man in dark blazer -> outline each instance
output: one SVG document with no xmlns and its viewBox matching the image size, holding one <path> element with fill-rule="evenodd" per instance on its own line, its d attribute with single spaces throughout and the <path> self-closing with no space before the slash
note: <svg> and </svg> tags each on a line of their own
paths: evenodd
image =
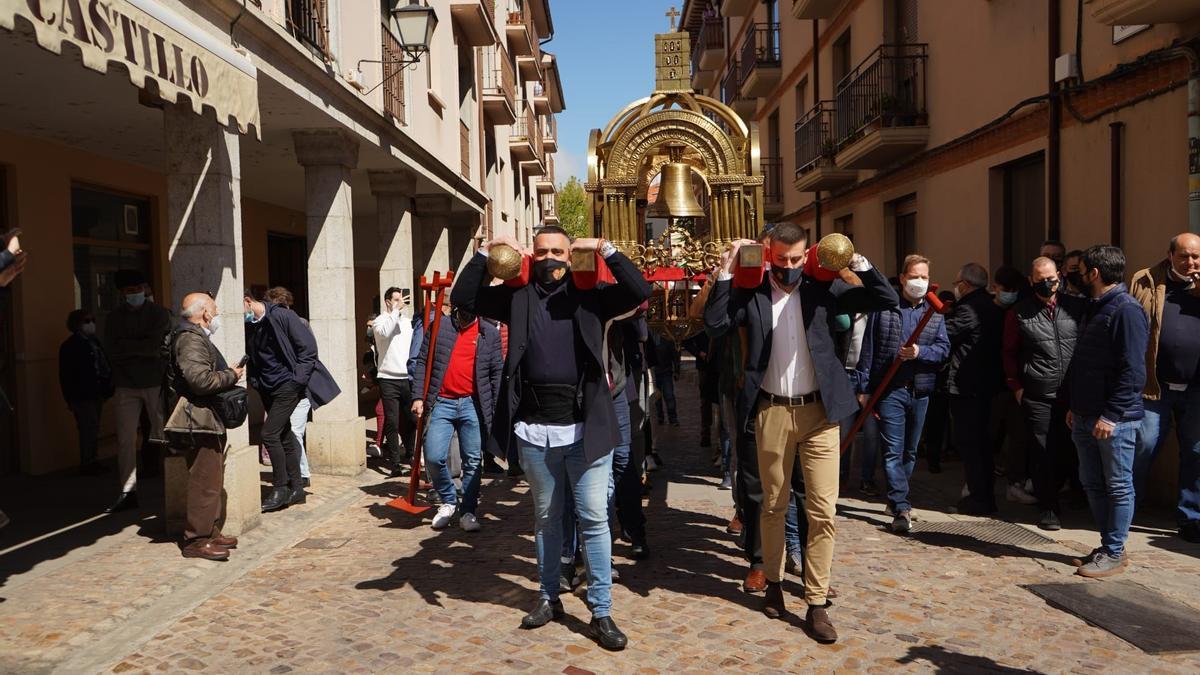
<svg viewBox="0 0 1200 675">
<path fill-rule="evenodd" d="M 880 311 L 897 306 L 898 297 L 883 275 L 858 254 L 833 282 L 823 282 L 804 274 L 808 246 L 803 229 L 786 222 L 772 229 L 768 254 L 771 269 L 755 289 L 732 288 L 732 271 L 740 247 L 754 241 L 737 241 L 723 257 L 722 270 L 705 306 L 705 325 L 711 336 L 746 328 L 744 378 L 736 403 L 737 423 L 744 429 L 753 422 L 757 439 L 759 472 L 764 494 L 760 522 L 767 586 L 763 612 L 774 619 L 787 614 L 781 587 L 784 570 L 784 524 L 790 496 L 790 482 L 794 461 L 800 461 L 806 489 L 807 539 L 804 574 L 805 598 L 808 605 L 805 628 L 816 641 L 834 642 L 838 637 L 825 609 L 833 554 L 835 509 L 839 486 L 839 423 L 859 409 L 853 387 L 837 355 L 834 334 L 837 315 Z M 857 275 L 861 285 L 846 283 Z"/>
<path fill-rule="evenodd" d="M 611 543 L 608 520 L 608 484 L 611 479 L 613 450 L 621 441 L 610 385 L 603 330 L 607 321 L 632 311 L 651 295 L 651 288 L 631 261 L 605 240 L 581 239 L 573 243 L 561 227 L 543 227 L 534 239 L 532 282 L 522 288 L 492 284 L 487 271 L 487 253 L 492 245 L 501 243 L 522 249 L 511 237 L 500 237 L 482 248 L 461 271 L 450 297 L 453 306 L 509 325 L 509 345 L 492 431 L 497 455 L 505 457 L 511 442 L 518 444 L 520 463 L 531 486 L 535 507 L 535 529 L 541 586 L 539 605 L 521 621 L 526 629 L 537 628 L 564 614 L 558 597 L 564 497 L 567 488 L 573 492 L 588 561 L 588 601 L 593 613 L 592 634 L 605 649 L 622 650 L 628 642 L 611 618 Z M 617 283 L 585 289 L 576 286 L 570 273 L 571 251 L 600 252 Z"/>
</svg>

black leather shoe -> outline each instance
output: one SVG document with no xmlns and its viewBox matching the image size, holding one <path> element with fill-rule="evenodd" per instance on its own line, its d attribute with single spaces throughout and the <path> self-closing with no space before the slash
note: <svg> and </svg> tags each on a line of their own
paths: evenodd
<svg viewBox="0 0 1200 675">
<path fill-rule="evenodd" d="M 590 624 L 592 635 L 603 648 L 610 651 L 621 651 L 627 646 L 628 640 L 626 636 L 616 625 L 610 616 L 609 617 L 593 618 Z"/>
<path fill-rule="evenodd" d="M 636 543 L 631 548 L 631 557 L 635 560 L 647 560 L 650 556 L 650 550 L 647 544 L 643 543 Z"/>
<path fill-rule="evenodd" d="M 535 609 L 525 616 L 521 622 L 522 629 L 534 629 L 542 627 L 551 621 L 562 618 L 564 614 L 564 610 L 561 601 L 555 600 L 554 602 L 544 599 L 540 599 Z"/>
<path fill-rule="evenodd" d="M 301 488 L 293 490 L 291 494 L 291 498 L 288 503 L 289 505 L 306 504 L 306 493 L 302 486 Z"/>
<path fill-rule="evenodd" d="M 279 510 L 289 505 L 292 498 L 292 492 L 287 488 L 275 488 L 265 501 L 261 503 L 261 511 L 264 513 Z"/>
<path fill-rule="evenodd" d="M 114 503 L 104 510 L 109 514 L 128 510 L 137 509 L 139 505 L 138 499 L 136 491 L 122 493 Z"/>
<path fill-rule="evenodd" d="M 306 488 L 310 487 L 310 478 L 303 478 L 302 480 L 302 484 L 304 488 Z"/>
</svg>

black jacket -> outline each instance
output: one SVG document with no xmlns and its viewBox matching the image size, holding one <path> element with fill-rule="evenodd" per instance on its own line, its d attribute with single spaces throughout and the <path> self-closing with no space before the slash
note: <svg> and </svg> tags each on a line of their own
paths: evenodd
<svg viewBox="0 0 1200 675">
<path fill-rule="evenodd" d="M 251 325 L 250 330 L 272 330 L 279 353 L 270 356 L 283 362 L 293 374 L 293 380 L 305 388 L 305 398 L 308 398 L 314 411 L 337 397 L 342 391 L 318 357 L 318 345 L 313 331 L 297 313 L 281 305 L 266 303 L 266 313 L 260 321 Z M 258 371 L 267 355 L 254 353 L 252 349 L 249 354 L 249 383 L 257 390 L 262 390 L 258 377 Z"/>
<path fill-rule="evenodd" d="M 855 413 L 859 408 L 853 387 L 842 363 L 838 358 L 834 336 L 837 331 L 834 320 L 837 315 L 875 312 L 898 306 L 898 296 L 881 273 L 874 267 L 858 275 L 864 284 L 860 287 L 847 285 L 839 279 L 831 283 L 818 281 L 804 276 L 799 287 L 805 332 L 828 422 L 837 423 Z M 773 328 L 771 284 L 768 274 L 764 274 L 762 283 L 755 289 L 732 288 L 732 280 L 718 280 L 707 301 L 704 312 L 706 329 L 711 337 L 719 337 L 738 327 L 747 327 L 744 383 L 735 403 L 739 429 L 746 429 L 750 425 L 764 374 L 770 359 Z"/>
<path fill-rule="evenodd" d="M 948 378 L 948 390 L 950 394 L 966 396 L 993 396 L 1003 389 L 1003 368 L 1001 358 L 1001 347 L 1004 311 L 996 305 L 991 294 L 984 289 L 978 289 L 963 297 L 955 303 L 946 320 L 946 329 L 951 345 L 951 351 Z"/>
<path fill-rule="evenodd" d="M 1057 295 L 1053 320 L 1048 316 L 1045 303 L 1037 297 L 1032 297 L 1020 302 L 1013 308 L 1011 321 L 1015 321 L 1020 339 L 1020 348 L 1017 355 L 1023 396 L 1041 400 L 1056 398 L 1073 357 L 1080 325 L 1086 308 L 1086 300 L 1061 293 Z"/>
<path fill-rule="evenodd" d="M 604 326 L 609 320 L 632 311 L 651 295 L 651 289 L 640 272 L 627 257 L 617 251 L 605 260 L 617 283 L 600 285 L 590 290 L 577 289 L 568 278 L 570 298 L 578 304 L 575 313 L 575 329 L 586 348 L 580 368 L 583 378 L 584 450 L 589 462 L 611 452 L 621 441 L 607 379 L 608 355 L 604 353 Z M 500 321 L 509 325 L 509 347 L 492 429 L 497 455 L 506 457 L 521 396 L 521 362 L 528 345 L 532 314 L 529 307 L 539 299 L 533 285 L 515 288 L 506 285 L 490 286 L 486 254 L 475 254 L 458 276 L 451 294 L 451 303 L 477 315 Z"/>
<path fill-rule="evenodd" d="M 1067 387 L 1070 409 L 1077 419 L 1102 417 L 1113 423 L 1137 421 L 1144 417 L 1142 394 L 1146 382 L 1147 372 L 1144 355 L 1148 345 L 1150 324 L 1141 306 L 1127 291 L 1125 284 L 1119 284 L 1103 296 L 1089 302 L 1067 377 Z"/>
<path fill-rule="evenodd" d="M 111 370 L 103 350 L 98 341 L 80 333 L 73 333 L 61 344 L 59 352 L 59 380 L 64 399 L 69 403 L 80 401 L 105 399 L 111 397 L 114 389 Z"/>
<path fill-rule="evenodd" d="M 485 442 L 491 425 L 503 369 L 503 360 L 501 338 L 498 328 L 487 320 L 480 320 L 474 367 L 475 391 L 473 398 L 478 411 Z M 429 384 L 424 401 L 426 415 L 430 414 L 435 404 L 459 336 L 452 319 L 445 317 L 440 321 Z M 412 373 L 414 385 L 418 390 L 424 386 L 424 379 L 429 358 L 431 332 L 426 332 L 422 341 L 418 357 L 414 360 Z"/>
</svg>

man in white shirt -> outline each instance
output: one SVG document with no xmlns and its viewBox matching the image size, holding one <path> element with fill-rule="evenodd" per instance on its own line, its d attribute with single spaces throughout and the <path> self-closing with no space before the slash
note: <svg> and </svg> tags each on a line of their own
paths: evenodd
<svg viewBox="0 0 1200 675">
<path fill-rule="evenodd" d="M 410 309 L 404 300 L 401 288 L 391 287 L 385 292 L 383 310 L 374 320 L 372 327 L 378 358 L 377 375 L 384 411 L 384 430 L 385 444 L 389 447 L 392 466 L 391 477 L 402 476 L 402 468 L 413 449 L 416 424 L 411 411 L 413 399 L 412 382 L 409 366 L 413 353 L 413 324 Z M 400 427 L 403 422 L 404 452 L 400 445 Z"/>
<path fill-rule="evenodd" d="M 710 335 L 717 336 L 738 328 L 746 328 L 744 385 L 738 395 L 736 423 L 743 427 L 753 419 L 757 438 L 759 472 L 763 491 L 763 507 L 759 518 L 767 588 L 762 611 L 775 619 L 787 615 L 781 584 L 785 563 L 784 525 L 790 496 L 790 479 L 795 461 L 799 460 L 805 482 L 808 529 L 804 571 L 805 599 L 808 607 L 804 629 L 815 639 L 829 644 L 838 637 L 826 610 L 834 541 L 834 522 L 839 476 L 839 422 L 859 409 L 852 386 L 837 352 L 834 336 L 837 315 L 879 311 L 897 305 L 897 295 L 884 278 L 863 256 L 855 255 L 849 269 L 840 271 L 831 282 L 818 280 L 820 270 L 810 256 L 804 231 L 792 223 L 781 223 L 771 231 L 768 255 L 770 270 L 756 289 L 732 288 L 732 271 L 741 245 L 756 243 L 748 240 L 736 241 L 723 258 L 722 270 L 705 306 L 705 323 Z"/>
</svg>

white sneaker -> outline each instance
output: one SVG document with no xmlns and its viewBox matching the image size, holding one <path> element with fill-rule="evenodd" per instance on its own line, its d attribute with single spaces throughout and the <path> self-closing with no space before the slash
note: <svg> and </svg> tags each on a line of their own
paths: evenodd
<svg viewBox="0 0 1200 675">
<path fill-rule="evenodd" d="M 373 443 L 368 443 L 366 450 L 367 457 L 377 458 L 382 457 L 382 452 L 380 448 L 377 444 Z"/>
<path fill-rule="evenodd" d="M 1010 484 L 1007 489 L 1007 497 L 1008 501 L 1026 505 L 1034 505 L 1038 503 L 1037 498 L 1030 494 L 1019 484 Z"/>
<path fill-rule="evenodd" d="M 457 506 L 454 504 L 443 504 L 439 506 L 431 524 L 432 529 L 439 530 L 448 526 L 456 511 Z"/>
<path fill-rule="evenodd" d="M 968 485 L 964 483 L 961 492 L 961 497 L 966 498 L 970 496 L 970 493 Z"/>
<path fill-rule="evenodd" d="M 460 517 L 459 524 L 462 530 L 468 532 L 475 532 L 480 530 L 481 526 L 476 516 L 471 513 L 465 513 Z"/>
</svg>

